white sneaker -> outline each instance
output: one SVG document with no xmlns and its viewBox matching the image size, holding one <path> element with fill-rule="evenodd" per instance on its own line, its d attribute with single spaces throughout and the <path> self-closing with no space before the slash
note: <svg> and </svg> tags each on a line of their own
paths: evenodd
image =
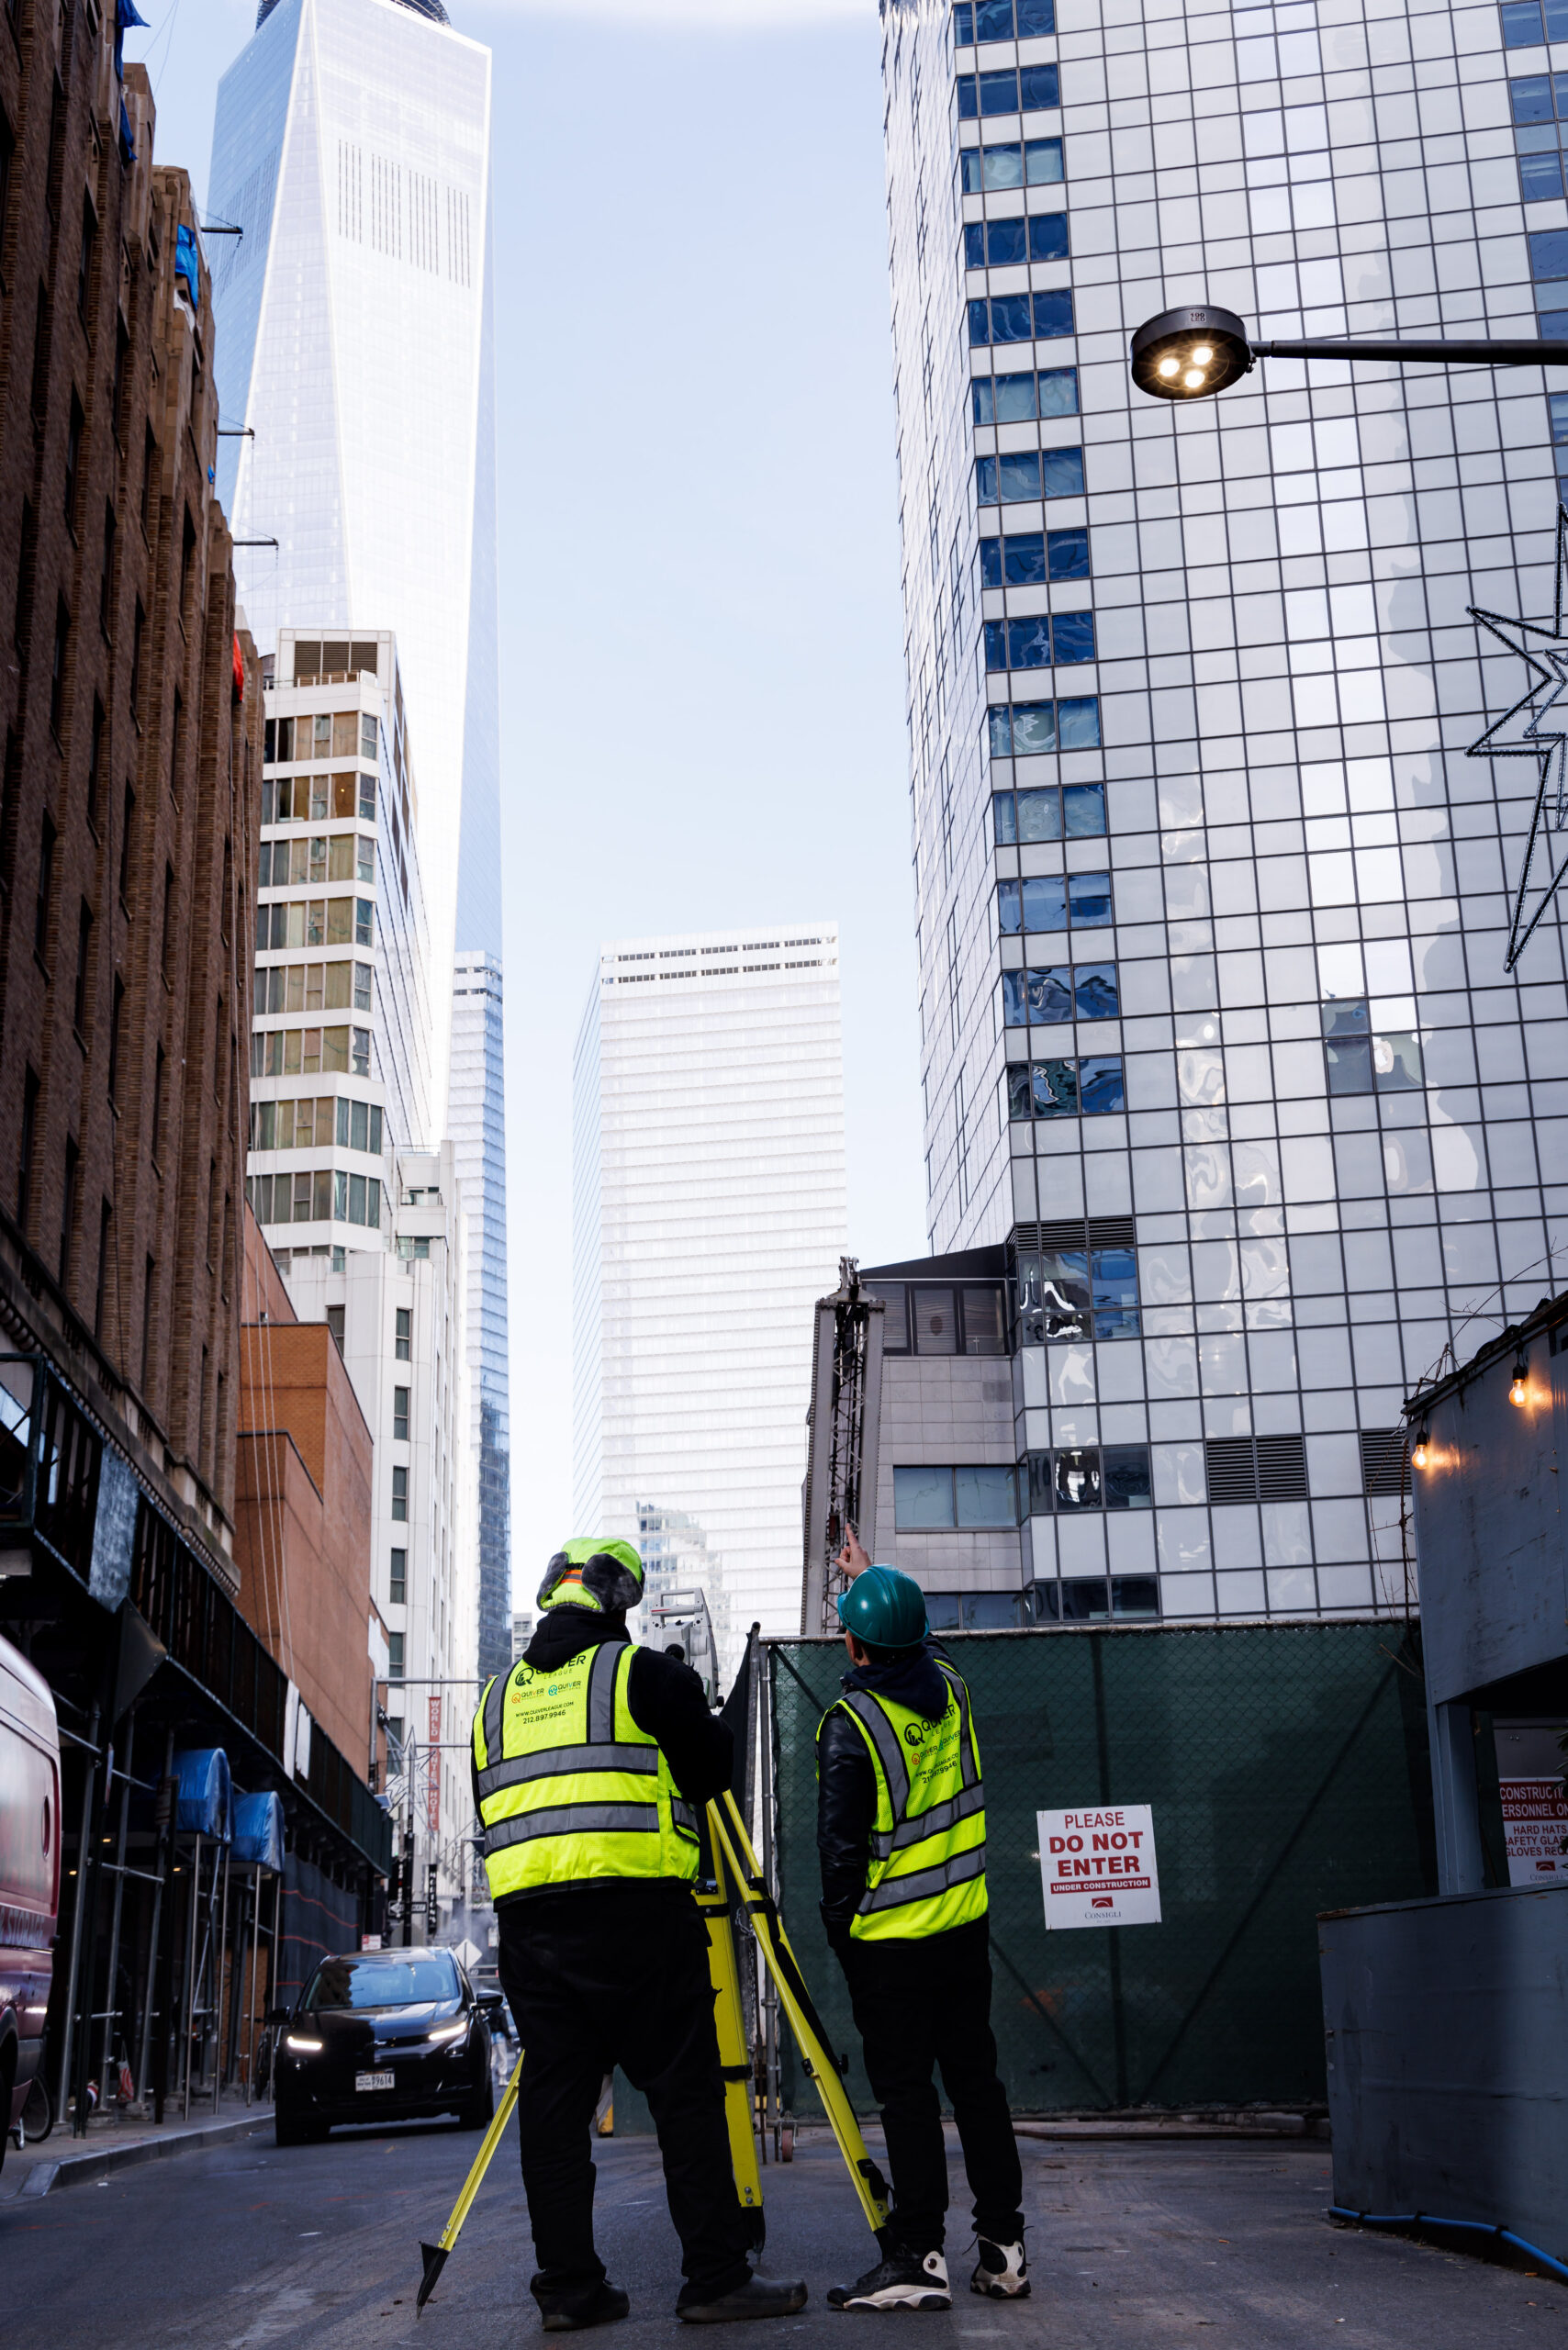
<svg viewBox="0 0 1568 2350">
<path fill-rule="evenodd" d="M 971 2279 L 971 2290 L 993 2299 L 1026 2298 L 1032 2293 L 1023 2241 L 1000 2246 L 982 2237 L 978 2239 L 979 2259 Z"/>
</svg>

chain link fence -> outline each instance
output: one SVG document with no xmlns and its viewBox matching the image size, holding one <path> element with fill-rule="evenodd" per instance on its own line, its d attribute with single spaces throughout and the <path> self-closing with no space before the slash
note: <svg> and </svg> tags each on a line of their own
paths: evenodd
<svg viewBox="0 0 1568 2350">
<path fill-rule="evenodd" d="M 947 1635 L 943 1646 L 971 1688 L 985 1785 L 996 2036 L 1011 2101 L 1016 2113 L 1311 2106 L 1325 2099 L 1325 2064 L 1316 1918 L 1319 1911 L 1417 1897 L 1436 1890 L 1424 1686 L 1417 1627 L 1394 1621 Z M 815 1731 L 847 1661 L 839 1641 L 769 1641 L 775 1770 L 774 1845 L 781 1910 L 858 2110 L 872 2106 L 840 1970 L 822 1933 L 816 1841 Z M 1163 1923 L 1046 1933 L 1036 1812 L 1112 1803 L 1152 1805 Z M 815 2095 L 788 2043 L 781 2075 L 785 2110 L 813 2114 Z"/>
</svg>

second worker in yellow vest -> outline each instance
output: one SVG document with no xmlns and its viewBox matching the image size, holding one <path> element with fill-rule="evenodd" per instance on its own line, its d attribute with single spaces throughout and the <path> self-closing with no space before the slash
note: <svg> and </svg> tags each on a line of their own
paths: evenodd
<svg viewBox="0 0 1568 2350">
<path fill-rule="evenodd" d="M 968 1688 L 955 1667 L 934 1653 L 921 1587 L 894 1568 L 873 1565 L 853 1538 L 840 1561 L 856 1577 L 837 1605 L 852 1666 L 818 1730 L 819 1842 L 827 1935 L 844 1967 L 870 2087 L 881 2109 L 894 2197 L 878 2266 L 852 2286 L 830 2291 L 832 2306 L 852 2310 L 951 2308 L 944 2246 L 948 2192 L 943 2124 L 934 2074 L 938 2065 L 962 2146 L 980 2249 L 971 2288 L 996 2300 L 1026 2296 L 1021 2168 L 991 2029 L 984 1800 L 980 1751 Z"/>
<path fill-rule="evenodd" d="M 733 1739 L 709 1710 L 700 1682 L 680 1661 L 630 1643 L 624 1612 L 642 1598 L 642 1561 L 628 1542 L 583 1537 L 553 1557 L 537 1599 L 543 1617 L 522 1658 L 484 1689 L 473 1730 L 474 1790 L 499 1934 L 498 1970 L 524 2049 L 518 2109 L 522 2171 L 538 2267 L 531 2284 L 547 2331 L 577 2330 L 627 2316 L 628 2295 L 610 2285 L 594 2244 L 590 2125 L 602 2082 L 614 2065 L 646 2096 L 658 2133 L 671 2215 L 681 2241 L 686 2280 L 676 2312 L 691 2322 L 790 2315 L 804 2304 L 807 2288 L 752 2275 L 746 2256 L 751 2234 L 736 2195 L 724 2109 L 705 1925 L 690 1895 L 699 1864 L 698 1808 L 731 1783 Z"/>
</svg>

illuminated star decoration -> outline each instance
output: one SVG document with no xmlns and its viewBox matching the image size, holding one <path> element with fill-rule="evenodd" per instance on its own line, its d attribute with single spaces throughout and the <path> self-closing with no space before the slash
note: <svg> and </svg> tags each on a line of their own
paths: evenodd
<svg viewBox="0 0 1568 2350">
<path fill-rule="evenodd" d="M 1564 609 L 1568 597 L 1568 509 L 1559 504 L 1555 603 L 1552 626 L 1469 608 L 1471 617 L 1525 661 L 1532 678 L 1526 694 L 1467 748 L 1469 755 L 1531 757 L 1538 763 L 1539 786 L 1512 913 L 1505 971 L 1511 971 L 1568 871 L 1568 845 L 1558 856 L 1551 834 L 1568 832 L 1568 706 L 1557 708 L 1568 686 L 1568 636 L 1564 631 Z M 1526 921 L 1527 894 L 1538 854 L 1545 857 L 1549 874 L 1535 909 Z"/>
</svg>

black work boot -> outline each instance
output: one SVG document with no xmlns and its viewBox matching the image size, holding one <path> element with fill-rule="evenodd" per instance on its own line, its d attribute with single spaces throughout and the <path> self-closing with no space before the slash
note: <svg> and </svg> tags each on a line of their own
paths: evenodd
<svg viewBox="0 0 1568 2350">
<path fill-rule="evenodd" d="M 831 2308 L 855 2312 L 908 2309 L 920 2311 L 951 2310 L 951 2297 L 945 2255 L 939 2248 L 920 2253 L 894 2244 L 888 2246 L 882 2260 L 850 2287 L 830 2288 L 826 2299 Z"/>
<path fill-rule="evenodd" d="M 706 2299 L 688 2285 L 678 2300 L 676 2315 L 687 2322 L 717 2323 L 793 2315 L 805 2305 L 808 2295 L 804 2281 L 787 2282 L 752 2273 L 736 2288 Z"/>
<path fill-rule="evenodd" d="M 630 2302 L 628 2293 L 602 2279 L 592 2292 L 549 2307 L 542 2306 L 542 2331 L 582 2330 L 624 2319 L 629 2313 Z"/>
</svg>

